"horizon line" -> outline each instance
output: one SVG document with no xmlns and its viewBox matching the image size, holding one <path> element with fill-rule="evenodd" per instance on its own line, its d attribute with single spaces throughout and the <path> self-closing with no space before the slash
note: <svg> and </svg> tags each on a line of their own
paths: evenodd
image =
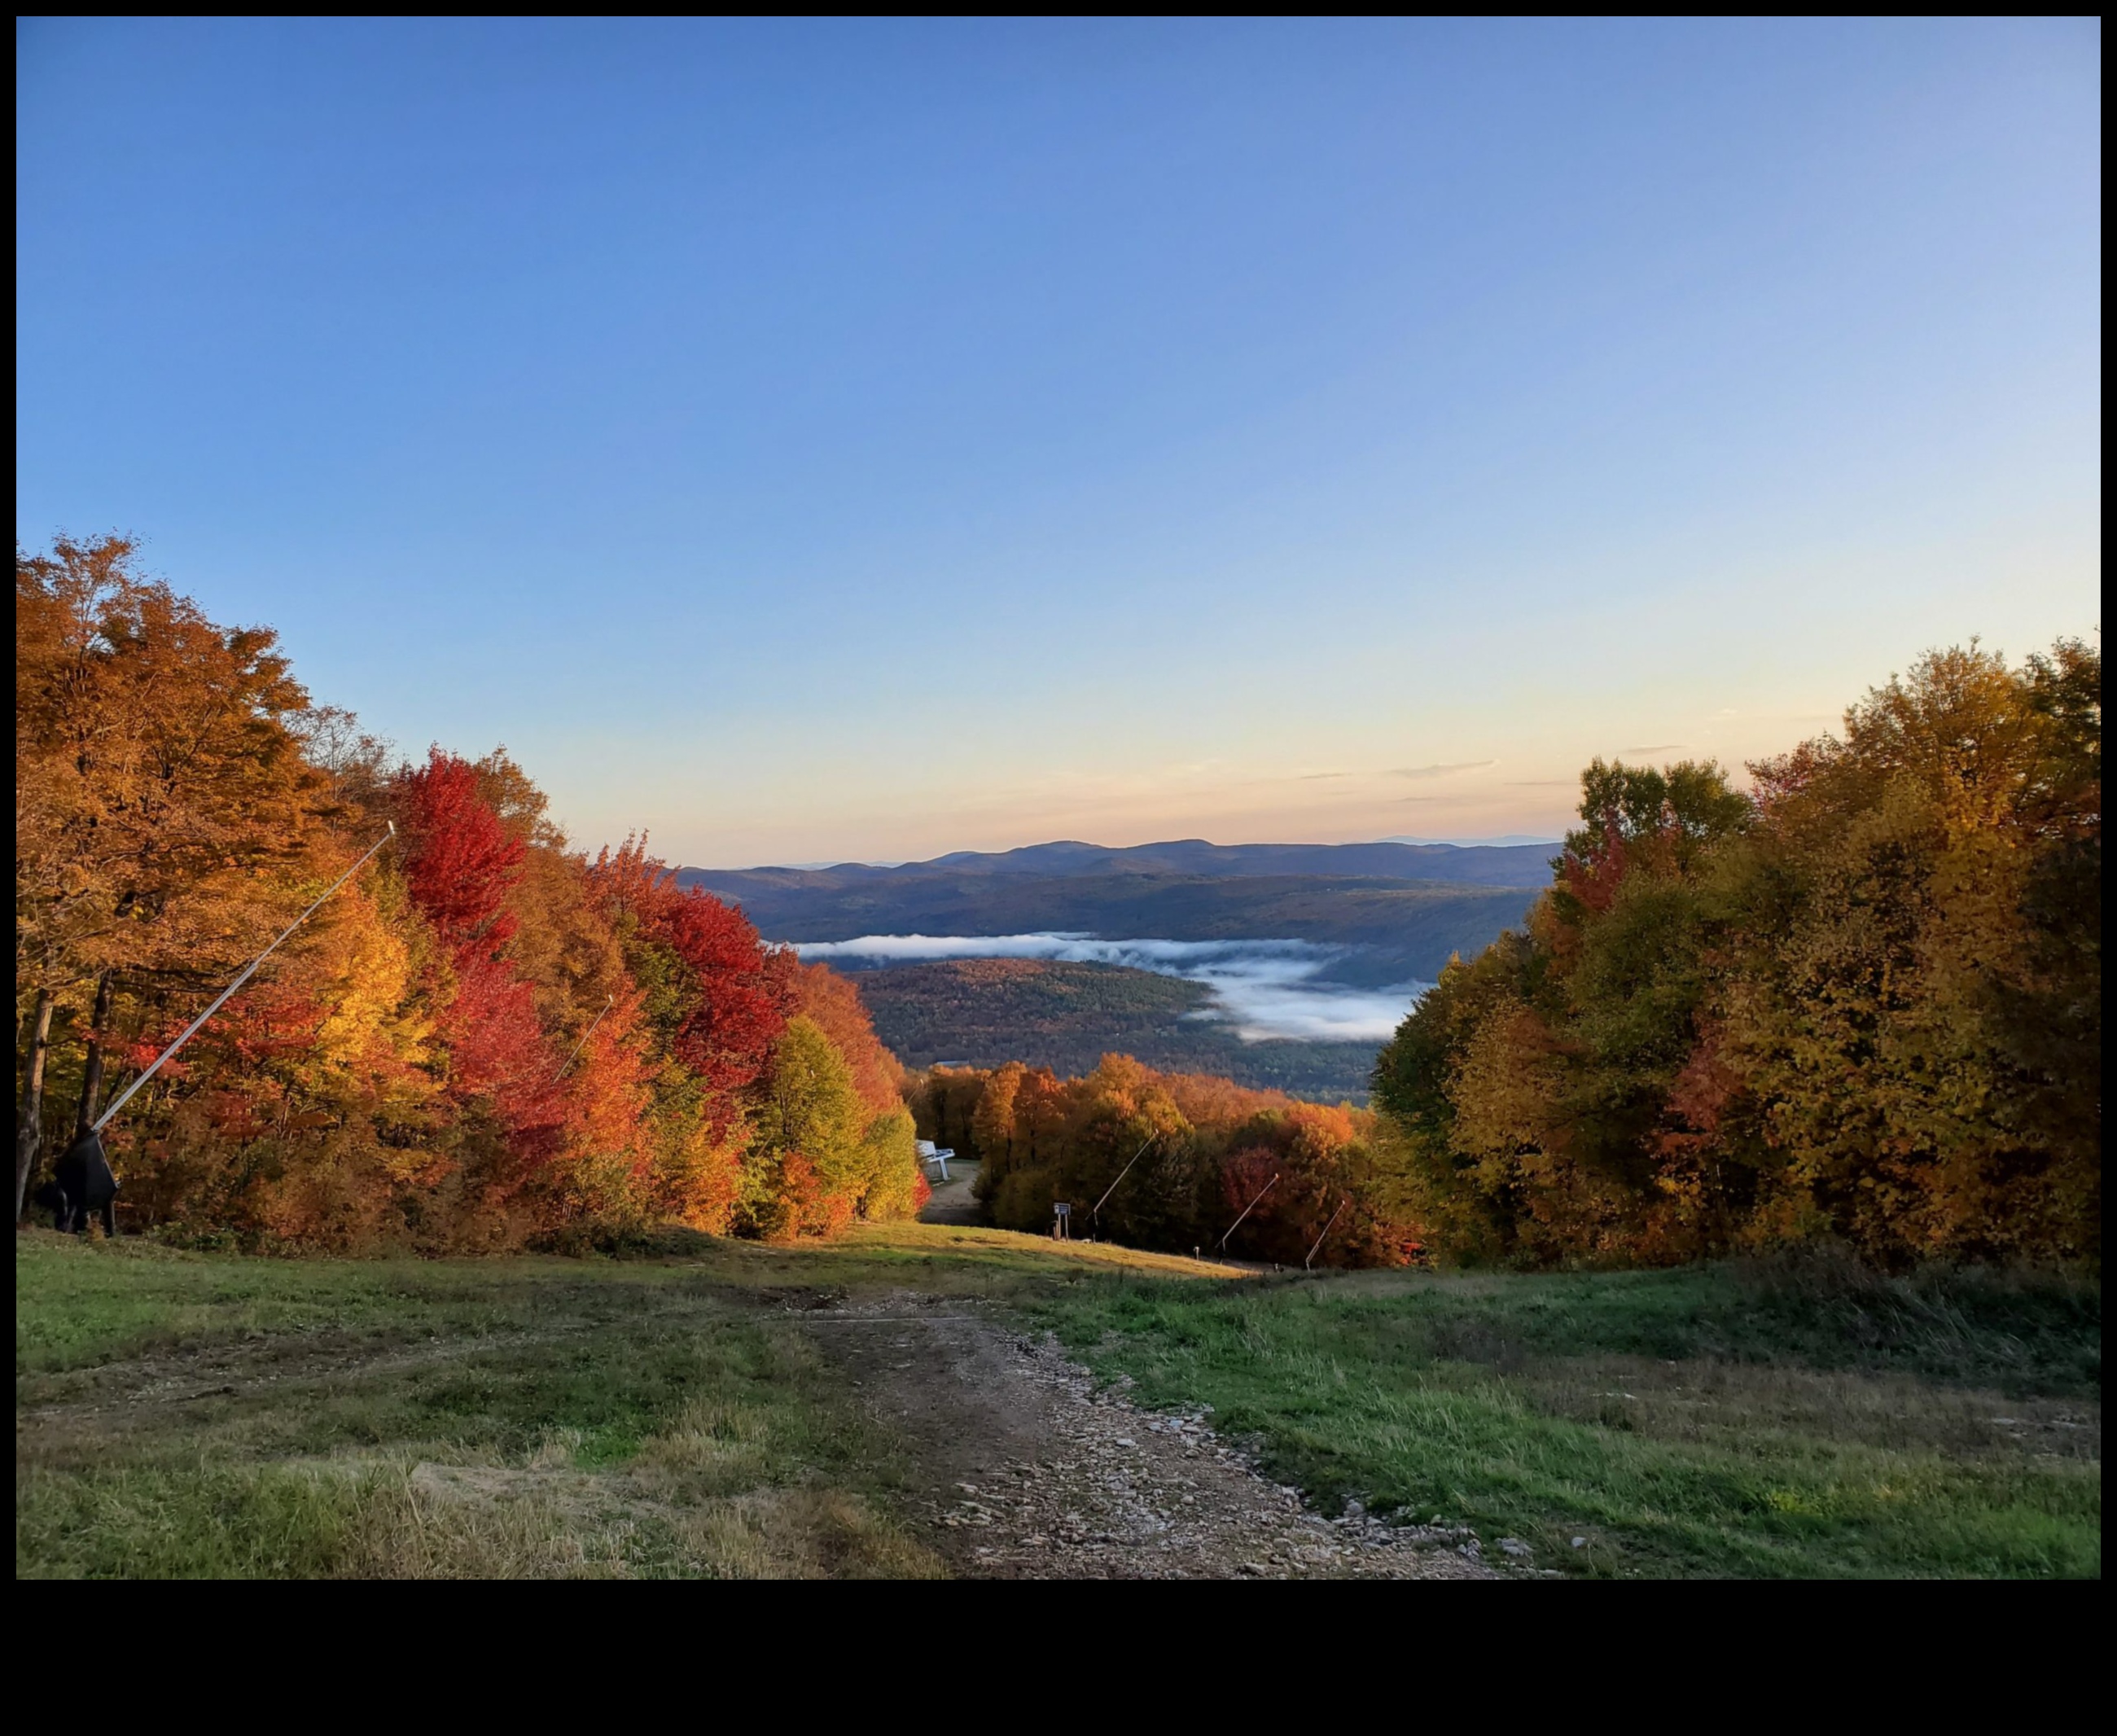
<svg viewBox="0 0 2117 1736">
<path fill-rule="evenodd" d="M 1379 844 L 1464 849 L 1552 847 L 1563 843 L 1562 836 L 1511 833 L 1472 838 L 1395 835 L 1325 843 L 1258 840 L 1225 845 L 1197 837 L 1153 840 L 1130 846 L 1104 845 L 1076 838 L 1056 838 L 997 850 L 952 850 L 925 858 L 871 859 L 855 856 L 797 861 L 768 861 L 733 866 L 678 863 L 675 867 L 679 873 L 813 872 L 851 867 L 886 869 L 929 865 L 961 857 L 997 857 L 1060 847 L 1106 851 L 1114 854 L 1197 844 L 1215 849 L 1291 848 L 1305 849 L 1361 848 Z"/>
</svg>

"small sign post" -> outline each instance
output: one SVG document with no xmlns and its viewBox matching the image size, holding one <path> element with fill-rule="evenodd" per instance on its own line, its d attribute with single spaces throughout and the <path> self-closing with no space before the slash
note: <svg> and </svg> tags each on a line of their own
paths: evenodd
<svg viewBox="0 0 2117 1736">
<path fill-rule="evenodd" d="M 1071 1203 L 1054 1202 L 1054 1220 L 1053 1235 L 1055 1240 L 1070 1240 L 1070 1216 L 1072 1210 Z"/>
</svg>

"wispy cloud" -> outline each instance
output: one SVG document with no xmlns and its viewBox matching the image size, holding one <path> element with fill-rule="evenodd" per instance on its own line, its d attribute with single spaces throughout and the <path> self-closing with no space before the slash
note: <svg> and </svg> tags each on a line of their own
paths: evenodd
<svg viewBox="0 0 2117 1736">
<path fill-rule="evenodd" d="M 1422 779 L 1441 777 L 1458 773 L 1487 768 L 1496 764 L 1496 760 L 1487 760 L 1483 761 L 1432 764 L 1422 767 L 1393 769 L 1388 775 L 1410 779 Z"/>
<path fill-rule="evenodd" d="M 1201 983 L 1211 991 L 1214 1002 L 1205 1016 L 1232 1023 L 1244 1041 L 1381 1041 L 1388 1037 L 1428 985 L 1414 982 L 1382 990 L 1354 990 L 1313 981 L 1338 953 L 1335 949 L 1290 939 L 1198 943 L 1154 939 L 1108 940 L 1079 933 L 1041 932 L 995 936 L 871 935 L 846 941 L 796 944 L 804 958 L 856 958 L 892 963 L 911 963 L 960 958 L 1031 958 L 1126 966 Z"/>
<path fill-rule="evenodd" d="M 1626 754 L 1642 755 L 1686 750 L 1689 744 L 1672 743 L 1626 747 L 1620 750 Z"/>
<path fill-rule="evenodd" d="M 1506 781 L 1502 784 L 1502 787 L 1573 787 L 1576 779 L 1552 779 L 1548 780 L 1521 780 Z"/>
<path fill-rule="evenodd" d="M 1349 778 L 1352 774 L 1349 773 L 1335 771 L 1301 774 L 1297 781 L 1318 781 Z"/>
</svg>

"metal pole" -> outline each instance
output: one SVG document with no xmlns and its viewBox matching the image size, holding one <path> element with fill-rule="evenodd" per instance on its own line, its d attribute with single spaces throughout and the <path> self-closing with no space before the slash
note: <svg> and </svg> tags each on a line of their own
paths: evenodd
<svg viewBox="0 0 2117 1736">
<path fill-rule="evenodd" d="M 1312 1268 L 1313 1258 L 1343 1211 L 1346 1202 L 1345 1197 L 1342 1195 L 1340 1205 L 1326 1224 L 1324 1230 L 1309 1251 L 1304 1261 L 1304 1271 Z"/>
<path fill-rule="evenodd" d="M 385 837 L 378 840 L 285 930 L 253 960 L 244 970 L 102 1114 L 89 1131 L 96 1134 L 117 1115 L 127 1101 L 194 1036 L 228 999 L 247 981 L 269 955 L 282 944 L 371 858 L 394 833 L 394 821 L 387 822 Z"/>
<path fill-rule="evenodd" d="M 1091 1210 L 1091 1218 L 1094 1221 L 1094 1227 L 1099 1233 L 1099 1215 L 1100 1205 L 1106 1202 L 1118 1184 L 1158 1135 L 1151 1134 L 1118 1174 Z"/>
<path fill-rule="evenodd" d="M 1220 1240 L 1218 1245 L 1224 1253 L 1234 1231 L 1280 1177 L 1275 1174 L 1245 1207 Z"/>
<path fill-rule="evenodd" d="M 570 1067 L 581 1052 L 588 1039 L 614 1004 L 614 993 L 607 998 L 605 1007 L 600 1010 L 575 1047 L 553 1078 L 553 1084 L 556 1083 Z"/>
</svg>

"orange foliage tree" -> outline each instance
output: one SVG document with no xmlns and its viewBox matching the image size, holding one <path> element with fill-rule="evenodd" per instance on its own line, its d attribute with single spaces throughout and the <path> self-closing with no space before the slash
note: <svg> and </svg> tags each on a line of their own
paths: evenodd
<svg viewBox="0 0 2117 1736">
<path fill-rule="evenodd" d="M 737 911 L 678 885 L 639 839 L 593 856 L 571 849 L 533 781 L 502 749 L 474 762 L 436 746 L 419 764 L 399 765 L 344 711 L 310 708 L 267 630 L 216 627 L 194 604 L 140 577 L 122 538 L 18 556 L 17 917 L 18 1203 L 36 1154 L 93 1101 L 98 1055 L 138 1069 L 257 949 L 394 820 L 399 840 L 341 890 L 130 1104 L 108 1136 L 125 1225 L 249 1245 L 324 1249 L 588 1245 L 675 1222 L 713 1232 L 827 1234 L 856 1218 L 911 1211 L 924 1196 L 894 1060 L 879 1044 L 851 984 L 764 944 Z M 844 1085 L 842 1115 L 791 1113 L 819 1081 Z"/>
<path fill-rule="evenodd" d="M 1735 792 L 1714 766 L 1589 768 L 1581 819 L 1526 930 L 1448 967 L 1382 1054 L 1376 1092 L 1412 1211 L 1457 1253 L 1526 1260 L 1678 1260 L 1713 1253 L 1829 1239 L 1892 1266 L 1930 1258 L 2100 1261 L 2100 657 L 2065 641 L 2016 668 L 1977 647 L 1935 653 L 1847 712 L 1844 730 L 1752 767 L 1754 796 Z"/>
</svg>

